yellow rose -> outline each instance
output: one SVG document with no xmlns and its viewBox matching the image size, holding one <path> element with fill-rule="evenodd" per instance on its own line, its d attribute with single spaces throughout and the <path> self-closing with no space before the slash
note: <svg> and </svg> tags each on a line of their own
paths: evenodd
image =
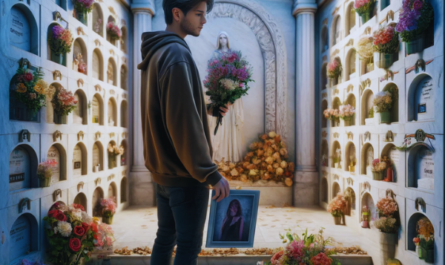
<svg viewBox="0 0 445 265">
<path fill-rule="evenodd" d="M 44 94 L 46 90 L 48 87 L 48 83 L 43 80 L 39 80 L 34 87 L 34 90 L 39 94 Z"/>
<path fill-rule="evenodd" d="M 22 93 L 23 93 L 27 92 L 27 88 L 23 83 L 19 83 L 17 86 L 17 92 Z"/>
</svg>

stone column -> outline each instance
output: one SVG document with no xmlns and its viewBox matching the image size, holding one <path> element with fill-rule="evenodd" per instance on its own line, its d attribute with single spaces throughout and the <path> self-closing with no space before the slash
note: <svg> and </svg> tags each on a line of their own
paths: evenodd
<svg viewBox="0 0 445 265">
<path fill-rule="evenodd" d="M 142 61 L 141 49 L 141 37 L 142 33 L 152 30 L 152 17 L 154 14 L 154 6 L 150 0 L 134 0 L 131 6 L 134 20 L 133 27 L 133 103 L 133 124 L 132 128 L 133 132 L 132 151 L 133 149 L 132 163 L 129 182 L 129 191 L 131 205 L 143 205 L 154 206 L 154 189 L 151 175 L 145 166 L 143 151 L 142 125 L 141 120 L 141 107 L 140 103 L 141 85 L 141 72 L 137 69 L 137 65 Z"/>
<path fill-rule="evenodd" d="M 315 161 L 315 107 L 315 78 L 314 74 L 315 68 L 315 52 L 314 48 L 315 44 L 314 14 L 317 8 L 315 0 L 295 0 L 293 15 L 296 17 L 296 159 L 297 163 L 296 168 L 294 190 L 294 197 L 293 201 L 295 206 L 306 205 L 317 205 L 319 189 L 318 178 L 319 178 Z"/>
</svg>

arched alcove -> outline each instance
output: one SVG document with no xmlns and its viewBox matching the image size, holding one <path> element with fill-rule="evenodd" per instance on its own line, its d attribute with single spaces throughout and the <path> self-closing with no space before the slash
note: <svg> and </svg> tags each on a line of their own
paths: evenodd
<svg viewBox="0 0 445 265">
<path fill-rule="evenodd" d="M 82 89 L 78 89 L 75 93 L 74 95 L 77 101 L 77 107 L 74 109 L 73 114 L 73 123 L 76 124 L 81 124 L 85 125 L 88 124 L 87 119 L 88 119 L 87 106 L 87 99 L 85 94 Z"/>
<path fill-rule="evenodd" d="M 72 51 L 73 57 L 73 62 L 72 69 L 81 73 L 86 74 L 87 74 L 88 56 L 87 48 L 84 41 L 79 36 L 74 42 Z"/>
<path fill-rule="evenodd" d="M 338 182 L 333 182 L 332 189 L 332 198 L 334 198 L 338 195 L 337 194 L 341 192 L 341 190 L 340 186 Z"/>
<path fill-rule="evenodd" d="M 366 121 L 366 119 L 373 119 L 374 115 L 373 105 L 374 97 L 372 90 L 368 89 L 363 93 L 361 104 L 361 125 L 366 125 L 367 123 L 371 125 L 373 120 L 370 120 Z"/>
<path fill-rule="evenodd" d="M 96 124 L 103 125 L 104 125 L 104 109 L 102 97 L 98 94 L 96 94 L 93 96 L 92 105 L 92 122 Z"/>
<path fill-rule="evenodd" d="M 425 146 L 423 145 L 419 145 L 409 150 L 408 165 L 408 187 L 417 188 L 427 190 L 434 190 L 434 178 L 435 174 L 434 167 L 434 153 Z"/>
<path fill-rule="evenodd" d="M 108 106 L 107 125 L 110 126 L 117 126 L 118 121 L 117 118 L 117 107 L 115 99 L 111 97 L 108 102 Z"/>
<path fill-rule="evenodd" d="M 101 52 L 100 49 L 96 48 L 93 52 L 93 61 L 92 59 L 93 67 L 92 65 L 93 75 L 92 73 L 93 78 L 95 78 L 99 80 L 104 81 L 103 61 L 103 57 Z"/>
<path fill-rule="evenodd" d="M 93 217 L 101 217 L 102 215 L 102 210 L 101 201 L 104 197 L 104 193 L 101 187 L 98 187 L 94 190 L 92 200 L 93 213 Z"/>
<path fill-rule="evenodd" d="M 356 150 L 355 146 L 353 142 L 349 142 L 346 144 L 345 155 L 345 165 L 344 169 L 350 172 L 354 173 L 357 162 L 356 155 Z"/>
<path fill-rule="evenodd" d="M 92 23 L 91 23 L 93 31 L 103 37 L 103 32 L 104 24 L 103 13 L 99 3 L 95 3 L 93 4 L 92 17 L 93 20 Z"/>
<path fill-rule="evenodd" d="M 66 172 L 66 152 L 62 145 L 57 143 L 58 144 L 54 144 L 48 149 L 47 156 L 47 161 L 54 161 L 58 164 L 53 165 L 51 169 L 52 170 L 51 185 L 57 182 L 62 181 L 67 179 Z"/>
<path fill-rule="evenodd" d="M 325 116 L 324 113 L 324 111 L 328 109 L 328 105 L 327 100 L 323 100 L 321 104 L 321 114 L 322 112 L 321 121 L 321 126 L 322 128 L 326 128 L 327 127 L 327 123 L 328 121 Z"/>
<path fill-rule="evenodd" d="M 96 141 L 93 146 L 93 153 L 92 151 L 93 157 L 93 172 L 97 173 L 98 172 L 103 170 L 104 168 L 104 152 L 103 147 L 100 141 Z"/>
<path fill-rule="evenodd" d="M 121 29 L 121 32 L 122 36 L 120 40 L 120 49 L 125 53 L 127 53 L 127 29 L 124 25 Z"/>
<path fill-rule="evenodd" d="M 356 13 L 354 8 L 354 4 L 352 1 L 347 8 L 346 13 L 347 26 L 346 27 L 346 36 L 350 35 L 356 25 Z"/>
<path fill-rule="evenodd" d="M 339 110 L 341 103 L 340 99 L 337 97 L 335 97 L 332 103 L 332 107 L 333 109 L 338 111 L 339 113 Z M 338 127 L 339 125 L 339 119 L 341 118 L 334 118 L 332 119 L 331 120 L 331 127 Z"/>
<path fill-rule="evenodd" d="M 49 41 L 47 39 L 47 49 L 48 53 L 47 58 L 51 61 L 60 64 L 64 66 L 67 66 L 67 55 L 66 53 L 56 54 L 50 47 Z M 57 23 L 53 23 L 49 25 L 47 32 L 48 35 L 46 36 L 53 36 L 53 27 L 58 26 L 63 27 Z"/>
<path fill-rule="evenodd" d="M 66 205 L 65 202 L 61 201 L 56 201 L 58 202 L 53 203 L 50 208 L 49 207 L 48 213 L 53 210 L 60 210 L 65 209 Z"/>
<path fill-rule="evenodd" d="M 327 179 L 323 177 L 321 183 L 321 193 L 322 199 L 321 197 L 322 202 L 327 203 L 328 203 L 328 184 Z"/>
<path fill-rule="evenodd" d="M 334 58 L 335 62 L 336 60 L 339 66 L 340 64 L 341 69 L 340 71 L 340 75 L 338 76 L 336 81 L 338 82 L 333 84 L 335 85 L 339 85 L 338 84 L 342 83 L 344 74 L 343 64 L 342 63 L 340 57 L 338 57 Z"/>
<path fill-rule="evenodd" d="M 375 220 L 374 219 L 376 216 L 376 209 L 374 201 L 371 195 L 367 192 L 362 196 L 361 200 L 361 204 L 360 215 L 361 217 L 364 209 L 362 208 L 365 206 L 366 206 L 368 210 L 369 214 L 370 212 L 369 221 Z M 371 228 L 371 225 L 368 227 Z"/>
<path fill-rule="evenodd" d="M 40 122 L 40 111 L 34 112 L 27 107 L 24 103 L 17 99 L 15 93 L 17 93 L 16 89 L 18 83 L 19 83 L 18 79 L 18 75 L 14 75 L 10 82 L 9 89 L 9 120 L 23 121 L 36 122 Z"/>
<path fill-rule="evenodd" d="M 129 89 L 128 88 L 128 74 L 127 67 L 124 65 L 121 66 L 120 75 L 120 87 L 125 90 Z"/>
<path fill-rule="evenodd" d="M 27 255 L 32 252 L 39 250 L 38 238 L 38 224 L 36 218 L 31 213 L 26 213 L 21 215 L 17 218 L 13 224 L 10 229 L 9 244 L 9 258 L 10 264 L 21 264 L 21 260 L 23 256 Z"/>
<path fill-rule="evenodd" d="M 39 47 L 39 32 L 36 21 L 32 13 L 26 5 L 19 3 L 14 5 L 11 9 L 9 19 L 8 18 L 9 28 L 8 33 L 10 45 L 14 46 L 25 51 L 38 55 Z"/>
<path fill-rule="evenodd" d="M 127 156 L 128 158 L 127 154 L 128 152 L 127 145 L 127 141 L 125 140 L 124 139 L 121 143 L 121 147 L 123 148 L 124 152 L 121 156 L 120 159 L 120 165 L 123 166 L 127 165 Z"/>
<path fill-rule="evenodd" d="M 78 193 L 75 198 L 74 201 L 75 204 L 78 204 L 83 206 L 86 212 L 87 210 L 87 198 L 85 194 L 83 193 Z"/>
<path fill-rule="evenodd" d="M 108 60 L 107 73 L 107 83 L 112 85 L 117 86 L 117 77 L 116 64 L 113 58 L 111 58 Z"/>
<path fill-rule="evenodd" d="M 120 112 L 121 116 L 120 119 L 120 123 L 121 127 L 127 128 L 128 126 L 128 105 L 126 100 L 123 100 L 121 103 Z"/>
<path fill-rule="evenodd" d="M 367 175 L 372 177 L 371 167 L 374 159 L 374 150 L 373 146 L 369 143 L 365 143 L 362 148 L 361 153 L 361 162 L 360 160 L 361 166 L 361 172 L 359 172 L 363 175 Z"/>
<path fill-rule="evenodd" d="M 399 91 L 398 87 L 394 83 L 390 83 L 384 87 L 383 91 L 390 92 L 391 94 L 392 102 L 392 106 L 390 110 L 391 120 L 391 122 L 398 122 L 399 120 Z"/>
<path fill-rule="evenodd" d="M 24 144 L 18 146 L 10 153 L 9 160 L 9 176 L 8 174 L 9 182 L 9 191 L 19 190 L 26 189 L 38 186 L 37 173 L 36 175 L 38 163 L 37 156 L 34 150 L 31 146 Z"/>
<path fill-rule="evenodd" d="M 321 85 L 320 90 L 323 90 L 327 88 L 328 86 L 327 68 L 327 63 L 325 63 L 322 65 L 321 72 Z"/>
<path fill-rule="evenodd" d="M 116 142 L 112 140 L 113 141 L 110 141 L 107 148 L 108 156 L 108 167 L 109 169 L 113 169 L 113 168 L 117 167 L 117 157 L 118 155 L 113 151 L 115 150 L 109 150 L 110 146 L 112 147 L 116 146 Z"/>
<path fill-rule="evenodd" d="M 113 40 L 108 31 L 107 29 L 107 37 L 106 35 L 107 41 L 108 41 L 114 45 L 115 46 L 117 46 L 117 40 Z M 107 26 L 109 22 L 110 23 L 116 24 L 116 21 L 114 17 L 110 15 L 107 20 Z"/>
<path fill-rule="evenodd" d="M 413 238 L 418 237 L 418 223 L 421 219 L 425 223 L 429 223 L 428 227 L 429 226 L 432 226 L 433 234 L 431 235 L 435 237 L 434 231 L 436 230 L 433 224 L 429 218 L 425 215 L 421 213 L 414 213 L 409 219 L 408 223 L 407 232 L 407 242 L 408 244 L 407 249 L 411 251 L 416 251 L 416 246 L 413 241 Z M 432 229 L 425 229 L 427 230 L 431 230 Z"/>
<path fill-rule="evenodd" d="M 348 187 L 345 191 L 345 198 L 347 201 L 347 208 L 345 212 L 346 215 L 351 216 L 352 212 L 352 210 L 356 210 L 356 195 L 354 190 L 350 187 Z"/>
<path fill-rule="evenodd" d="M 327 27 L 323 27 L 323 28 L 321 32 L 321 43 L 322 53 L 328 50 L 329 48 L 329 35 Z"/>
<path fill-rule="evenodd" d="M 384 9 L 391 4 L 391 0 L 382 0 L 384 1 L 380 1 L 380 9 L 382 10 Z"/>
<path fill-rule="evenodd" d="M 47 123 L 62 124 L 67 124 L 67 117 L 66 115 L 62 115 L 56 112 L 54 108 L 53 101 L 57 95 L 57 93 L 54 93 L 52 97 L 47 97 L 46 107 L 46 111 Z M 58 83 L 53 83 L 50 85 L 54 87 L 56 91 L 64 88 L 63 86 Z"/>
<path fill-rule="evenodd" d="M 84 144 L 83 143 L 79 143 L 74 147 L 73 156 L 73 174 L 74 176 L 87 175 L 88 167 L 87 168 L 88 155 L 87 150 Z"/>
<path fill-rule="evenodd" d="M 398 168 L 400 151 L 396 149 L 396 147 L 394 144 L 390 143 L 389 143 L 385 145 L 383 149 L 380 157 L 384 159 L 387 158 L 390 160 L 393 173 L 393 182 L 397 182 L 398 178 Z"/>
<path fill-rule="evenodd" d="M 329 165 L 329 151 L 328 144 L 326 140 L 323 140 L 321 146 L 321 165 L 324 167 L 328 167 Z"/>
<path fill-rule="evenodd" d="M 114 198 L 114 200 L 117 204 L 117 188 L 115 182 L 111 182 L 108 188 L 107 198 Z"/>
<path fill-rule="evenodd" d="M 332 162 L 331 167 L 336 168 L 341 168 L 341 159 L 342 161 L 341 154 L 341 147 L 338 141 L 334 141 L 331 151 L 331 156 Z"/>
<path fill-rule="evenodd" d="M 356 51 L 355 49 L 351 49 L 348 53 L 347 57 L 346 72 L 346 81 L 347 81 L 356 77 L 357 76 L 356 72 Z"/>
<path fill-rule="evenodd" d="M 435 88 L 433 84 L 433 79 L 429 75 L 425 74 L 421 74 L 414 79 L 409 88 L 407 109 L 408 115 L 408 121 L 417 121 L 434 120 L 435 104 Z"/>
<path fill-rule="evenodd" d="M 332 32 L 332 40 L 333 46 L 340 42 L 342 37 L 341 34 L 342 30 L 341 23 L 341 18 L 340 16 L 336 16 L 334 19 L 333 23 Z"/>
<path fill-rule="evenodd" d="M 354 94 L 352 93 L 350 93 L 347 97 L 346 102 L 345 100 L 345 105 L 351 105 L 356 111 L 356 98 Z M 345 126 L 355 126 L 356 124 L 356 116 L 358 116 L 354 114 L 350 120 L 345 120 Z"/>
<path fill-rule="evenodd" d="M 121 200 L 120 199 L 121 203 L 127 202 L 127 189 L 128 185 L 127 182 L 127 178 L 125 177 L 123 177 L 121 181 L 120 187 L 121 197 L 120 196 Z"/>
</svg>

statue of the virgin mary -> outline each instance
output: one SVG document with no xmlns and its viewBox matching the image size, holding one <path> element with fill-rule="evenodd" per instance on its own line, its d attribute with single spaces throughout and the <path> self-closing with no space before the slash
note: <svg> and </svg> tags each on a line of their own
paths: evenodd
<svg viewBox="0 0 445 265">
<path fill-rule="evenodd" d="M 229 110 L 226 115 L 225 115 L 216 135 L 210 134 L 212 135 L 213 157 L 214 160 L 219 161 L 223 158 L 227 161 L 238 162 L 243 159 L 243 151 L 245 147 L 243 129 L 244 122 L 243 105 L 242 99 L 238 98 L 233 104 L 229 106 Z M 214 51 L 213 56 L 214 59 L 218 59 L 223 55 L 231 51 L 230 47 L 229 36 L 226 31 L 222 31 L 218 34 L 217 43 L 217 50 Z M 210 128 L 215 128 L 216 124 L 216 117 L 212 117 L 210 120 Z"/>
</svg>

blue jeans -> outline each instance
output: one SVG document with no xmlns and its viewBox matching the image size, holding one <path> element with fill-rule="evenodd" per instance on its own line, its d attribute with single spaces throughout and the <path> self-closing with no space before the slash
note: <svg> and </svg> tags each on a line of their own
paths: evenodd
<svg viewBox="0 0 445 265">
<path fill-rule="evenodd" d="M 155 183 L 158 212 L 158 228 L 153 248 L 150 265 L 170 265 L 172 257 L 173 248 L 177 244 L 176 254 L 174 262 L 174 265 L 196 265 L 198 256 L 200 252 L 203 239 L 203 232 L 207 213 L 209 197 L 209 190 L 206 186 L 183 187 L 167 187 Z"/>
</svg>

